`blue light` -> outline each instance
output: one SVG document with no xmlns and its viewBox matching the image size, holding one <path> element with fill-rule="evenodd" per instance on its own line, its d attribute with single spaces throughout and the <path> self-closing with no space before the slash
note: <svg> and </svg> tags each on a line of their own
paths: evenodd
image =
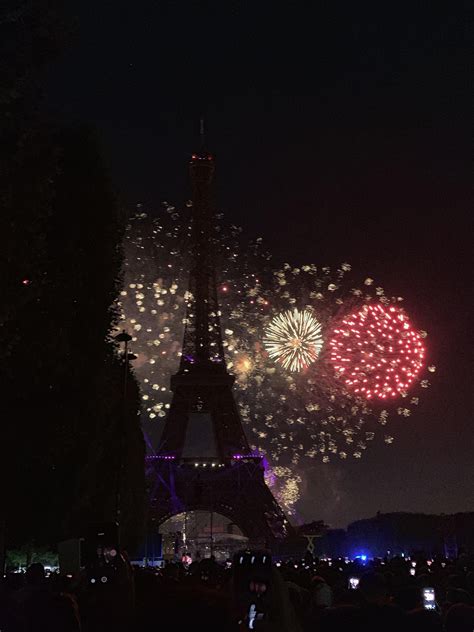
<svg viewBox="0 0 474 632">
<path fill-rule="evenodd" d="M 366 563 L 368 558 L 367 554 L 359 554 L 354 557 L 354 560 L 358 560 L 363 563 L 365 564 Z"/>
</svg>

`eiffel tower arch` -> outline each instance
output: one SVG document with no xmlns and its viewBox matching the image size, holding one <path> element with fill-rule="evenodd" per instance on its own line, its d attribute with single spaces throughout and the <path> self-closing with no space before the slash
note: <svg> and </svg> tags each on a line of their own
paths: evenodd
<svg viewBox="0 0 474 632">
<path fill-rule="evenodd" d="M 172 399 L 156 454 L 147 458 L 147 478 L 150 490 L 149 513 L 150 529 L 155 530 L 171 517 L 186 512 L 202 510 L 221 514 L 236 524 L 251 542 L 269 547 L 294 533 L 293 529 L 265 482 L 263 456 L 251 452 L 242 424 L 232 390 L 235 378 L 227 371 L 222 340 L 212 236 L 214 218 L 213 191 L 212 187 L 215 168 L 214 157 L 203 148 L 192 156 L 189 166 L 192 189 L 193 215 L 191 242 L 192 261 L 189 276 L 189 287 L 182 354 L 179 369 L 171 378 Z"/>
</svg>

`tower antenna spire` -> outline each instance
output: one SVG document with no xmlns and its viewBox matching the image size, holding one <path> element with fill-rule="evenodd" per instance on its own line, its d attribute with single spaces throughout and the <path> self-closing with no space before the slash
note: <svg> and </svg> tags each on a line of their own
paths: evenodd
<svg viewBox="0 0 474 632">
<path fill-rule="evenodd" d="M 205 149 L 205 135 L 204 122 L 204 118 L 201 118 L 200 121 L 200 133 L 201 145 L 201 149 L 204 153 Z"/>
</svg>

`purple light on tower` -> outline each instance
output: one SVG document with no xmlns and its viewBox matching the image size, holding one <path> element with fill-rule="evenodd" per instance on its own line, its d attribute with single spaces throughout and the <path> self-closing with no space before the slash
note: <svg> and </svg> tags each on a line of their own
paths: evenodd
<svg viewBox="0 0 474 632">
<path fill-rule="evenodd" d="M 276 484 L 276 476 L 273 471 L 266 457 L 264 455 L 262 458 L 262 463 L 264 468 L 265 478 L 265 479 L 270 486 L 272 486 Z"/>
<path fill-rule="evenodd" d="M 149 459 L 150 461 L 155 460 L 173 460 L 175 459 L 175 455 L 150 455 L 152 456 L 147 456 L 146 458 L 147 462 Z"/>
<path fill-rule="evenodd" d="M 259 458 L 262 456 L 258 453 L 251 453 L 249 454 L 236 454 L 232 456 L 233 459 L 238 460 L 248 458 Z"/>
</svg>

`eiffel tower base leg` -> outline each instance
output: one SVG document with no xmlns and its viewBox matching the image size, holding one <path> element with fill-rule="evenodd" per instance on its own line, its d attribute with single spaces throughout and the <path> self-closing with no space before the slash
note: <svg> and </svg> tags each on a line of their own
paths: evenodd
<svg viewBox="0 0 474 632">
<path fill-rule="evenodd" d="M 293 530 L 264 480 L 264 473 L 261 457 L 252 457 L 247 460 L 235 461 L 213 467 L 208 464 L 180 464 L 173 461 L 155 461 L 148 470 L 148 478 L 151 493 L 150 512 L 150 522 L 155 530 L 168 519 L 181 513 L 201 510 L 221 514 L 237 525 L 249 540 L 249 545 L 256 548 L 272 548 L 273 544 L 291 535 Z"/>
</svg>

